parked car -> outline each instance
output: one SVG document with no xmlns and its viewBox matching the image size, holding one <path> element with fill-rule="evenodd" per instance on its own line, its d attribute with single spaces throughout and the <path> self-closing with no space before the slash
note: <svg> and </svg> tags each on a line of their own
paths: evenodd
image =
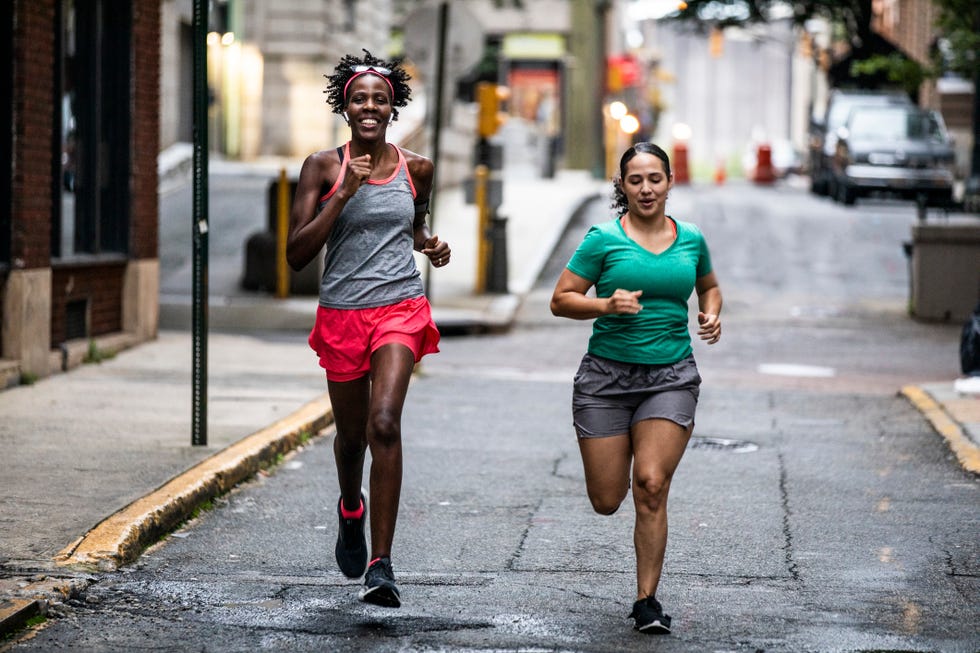
<svg viewBox="0 0 980 653">
<path fill-rule="evenodd" d="M 827 195 L 830 189 L 831 171 L 831 163 L 836 150 L 838 129 L 843 126 L 854 107 L 859 106 L 914 106 L 907 94 L 899 92 L 885 92 L 835 89 L 830 94 L 824 115 L 820 117 L 812 117 L 810 123 L 807 167 L 809 171 L 811 183 L 811 191 L 819 195 Z"/>
<path fill-rule="evenodd" d="M 852 110 L 844 126 L 838 130 L 829 191 L 836 200 L 851 205 L 857 197 L 879 192 L 915 199 L 921 206 L 947 206 L 951 203 L 955 155 L 953 146 L 940 113 L 912 106 L 858 106 Z"/>
</svg>

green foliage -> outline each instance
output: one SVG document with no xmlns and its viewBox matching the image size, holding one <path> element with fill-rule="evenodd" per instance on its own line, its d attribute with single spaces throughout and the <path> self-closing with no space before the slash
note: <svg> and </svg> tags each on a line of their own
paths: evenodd
<svg viewBox="0 0 980 653">
<path fill-rule="evenodd" d="M 20 384 L 25 385 L 33 385 L 39 378 L 37 374 L 29 372 L 21 372 L 20 377 Z"/>
<path fill-rule="evenodd" d="M 104 357 L 95 340 L 90 340 L 86 354 L 83 360 L 86 363 L 101 363 Z"/>
<path fill-rule="evenodd" d="M 5 644 L 13 641 L 25 635 L 26 631 L 29 631 L 37 627 L 42 625 L 48 621 L 47 617 L 41 613 L 26 620 L 21 627 L 14 629 L 9 632 L 4 632 L 0 638 L 0 643 Z"/>
<path fill-rule="evenodd" d="M 721 27 L 740 26 L 770 20 L 776 7 L 789 8 L 794 24 L 801 25 L 811 18 L 824 18 L 833 25 L 834 35 L 855 45 L 861 44 L 871 32 L 872 0 L 688 0 L 685 9 L 675 12 L 671 18 L 693 24 L 704 31 L 713 26 Z M 936 77 L 946 71 L 952 72 L 972 81 L 980 74 L 980 3 L 976 0 L 931 0 L 939 12 L 935 26 L 939 39 L 935 49 L 933 67 L 917 66 L 908 60 L 900 61 L 898 57 L 888 61 L 881 61 L 886 57 L 874 57 L 859 64 L 863 74 L 873 71 L 885 71 L 893 81 L 899 81 L 908 89 L 914 82 L 891 77 L 901 71 L 914 76 L 920 81 Z"/>
<path fill-rule="evenodd" d="M 114 352 L 104 350 L 100 348 L 94 339 L 90 339 L 85 357 L 83 359 L 83 363 L 100 363 L 104 360 L 108 360 L 114 357 Z"/>
<path fill-rule="evenodd" d="M 873 76 L 879 73 L 884 73 L 889 81 L 901 86 L 908 94 L 915 94 L 923 82 L 927 79 L 935 76 L 935 71 L 922 65 L 898 52 L 894 52 L 888 55 L 875 55 L 867 59 L 853 62 L 851 66 L 851 74 L 856 77 L 863 76 Z"/>
<path fill-rule="evenodd" d="M 935 57 L 944 69 L 953 72 L 971 80 L 980 75 L 980 24 L 980 3 L 975 0 L 932 0 L 939 10 L 936 26 L 940 36 L 940 46 L 935 53 Z"/>
<path fill-rule="evenodd" d="M 196 519 L 203 513 L 212 511 L 215 507 L 214 501 L 210 499 L 204 501 L 193 510 L 190 518 L 191 520 Z"/>
<path fill-rule="evenodd" d="M 739 26 L 771 20 L 774 15 L 785 16 L 787 8 L 794 23 L 800 25 L 813 18 L 823 18 L 836 25 L 841 25 L 851 42 L 870 32 L 870 24 L 872 0 L 688 0 L 686 8 L 677 12 L 672 17 L 678 20 L 720 27 Z"/>
</svg>

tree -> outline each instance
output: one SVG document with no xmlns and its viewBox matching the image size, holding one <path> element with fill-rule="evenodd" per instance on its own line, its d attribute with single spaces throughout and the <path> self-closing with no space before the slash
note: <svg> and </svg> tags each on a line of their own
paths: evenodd
<svg viewBox="0 0 980 653">
<path fill-rule="evenodd" d="M 685 8 L 678 11 L 673 17 L 678 20 L 720 27 L 744 26 L 789 16 L 795 24 L 800 25 L 813 18 L 823 18 L 832 24 L 841 26 L 848 42 L 855 48 L 860 48 L 868 41 L 871 34 L 872 0 L 692 0 L 683 4 Z"/>
<path fill-rule="evenodd" d="M 884 86 L 903 86 L 890 81 L 886 72 L 876 69 L 852 70 L 852 62 L 879 56 L 887 56 L 895 52 L 895 46 L 872 30 L 873 0 L 690 0 L 672 18 L 694 25 L 696 29 L 736 27 L 747 27 L 753 24 L 788 19 L 795 25 L 802 25 L 814 18 L 822 18 L 834 27 L 834 39 L 845 41 L 850 45 L 850 52 L 844 60 L 836 62 L 829 69 L 828 76 L 832 86 L 856 86 L 866 88 L 878 88 Z"/>
<path fill-rule="evenodd" d="M 957 74 L 966 79 L 976 80 L 980 74 L 980 19 L 980 4 L 974 0 L 932 0 L 939 10 L 939 15 L 936 25 L 940 37 L 936 53 L 944 69 Z"/>
</svg>

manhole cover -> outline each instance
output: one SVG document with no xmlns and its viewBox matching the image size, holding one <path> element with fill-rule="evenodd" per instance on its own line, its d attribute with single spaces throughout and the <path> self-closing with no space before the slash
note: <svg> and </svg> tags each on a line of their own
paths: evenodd
<svg viewBox="0 0 980 653">
<path fill-rule="evenodd" d="M 689 448 L 699 449 L 723 451 L 735 453 L 746 453 L 758 450 L 758 445 L 747 441 L 722 438 L 693 436 L 690 441 Z"/>
</svg>

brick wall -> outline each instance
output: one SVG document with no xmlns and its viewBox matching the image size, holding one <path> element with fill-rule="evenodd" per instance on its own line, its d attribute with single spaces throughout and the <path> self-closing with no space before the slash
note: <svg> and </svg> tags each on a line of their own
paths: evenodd
<svg viewBox="0 0 980 653">
<path fill-rule="evenodd" d="M 157 189 L 158 184 L 157 157 L 159 152 L 160 76 L 160 31 L 161 19 L 159 2 L 141 2 L 133 3 L 133 63 L 132 178 L 132 203 L 130 257 L 138 259 L 158 259 L 158 212 Z"/>
<path fill-rule="evenodd" d="M 53 268 L 52 276 L 51 346 L 55 348 L 66 340 L 66 312 L 69 302 L 76 300 L 88 300 L 89 337 L 93 337 L 121 331 L 122 313 L 121 297 L 125 264 L 121 262 L 117 264 L 100 263 L 90 266 L 70 266 Z"/>
<path fill-rule="evenodd" d="M 50 266 L 50 227 L 52 211 L 52 148 L 54 105 L 52 92 L 53 84 L 55 33 L 55 0 L 16 0 L 13 63 L 14 70 L 13 89 L 13 164 L 11 188 L 11 215 L 12 219 L 11 262 L 14 268 L 37 268 Z"/>
<path fill-rule="evenodd" d="M 66 339 L 66 305 L 75 300 L 86 300 L 88 336 L 98 336 L 122 330 L 122 292 L 127 260 L 116 257 L 85 263 L 51 260 L 51 229 L 55 172 L 54 116 L 60 107 L 55 96 L 56 44 L 59 29 L 56 23 L 58 0 L 14 0 L 13 78 L 12 89 L 13 139 L 11 193 L 11 268 L 52 268 L 50 343 L 55 348 Z M 132 69 L 130 107 L 132 112 L 130 194 L 129 216 L 130 259 L 156 259 L 158 254 L 157 159 L 159 149 L 160 1 L 133 2 Z"/>
</svg>

